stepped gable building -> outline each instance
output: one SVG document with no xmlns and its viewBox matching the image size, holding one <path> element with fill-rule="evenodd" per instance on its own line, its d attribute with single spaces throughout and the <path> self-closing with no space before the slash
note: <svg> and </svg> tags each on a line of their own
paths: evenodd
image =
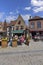
<svg viewBox="0 0 43 65">
<path fill-rule="evenodd" d="M 37 34 L 37 33 L 42 34 L 43 34 L 43 18 L 38 16 L 36 16 L 34 17 L 29 19 L 29 28 L 30 32 L 32 35 L 33 36 Z"/>
<path fill-rule="evenodd" d="M 26 26 L 25 22 L 20 14 L 17 19 L 13 21 L 10 22 L 9 26 L 7 26 L 7 33 L 8 37 L 10 32 L 11 35 L 9 36 L 14 36 L 16 34 L 20 35 L 23 34 L 24 29 L 25 31 Z"/>
</svg>

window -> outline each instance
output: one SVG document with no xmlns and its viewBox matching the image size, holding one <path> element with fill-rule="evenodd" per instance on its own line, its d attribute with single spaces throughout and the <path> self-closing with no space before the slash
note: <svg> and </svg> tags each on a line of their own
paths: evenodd
<svg viewBox="0 0 43 65">
<path fill-rule="evenodd" d="M 31 23 L 31 28 L 34 28 L 35 26 L 34 22 Z"/>
<path fill-rule="evenodd" d="M 7 33 L 9 30 L 9 26 L 7 29 Z"/>
<path fill-rule="evenodd" d="M 2 27 L 0 24 L 0 29 Z"/>
<path fill-rule="evenodd" d="M 14 26 L 12 26 L 12 32 L 14 30 Z"/>
<path fill-rule="evenodd" d="M 21 29 L 23 29 L 25 27 L 21 25 Z"/>
<path fill-rule="evenodd" d="M 9 36 L 9 32 L 7 32 L 7 36 Z"/>
<path fill-rule="evenodd" d="M 16 26 L 16 30 L 20 29 L 19 28 L 19 26 Z"/>
<path fill-rule="evenodd" d="M 2 25 L 0 25 L 0 30 L 2 27 Z"/>
<path fill-rule="evenodd" d="M 18 24 L 21 24 L 21 21 L 19 21 Z"/>
<path fill-rule="evenodd" d="M 38 21 L 37 24 L 37 28 L 41 28 L 41 22 Z"/>
</svg>

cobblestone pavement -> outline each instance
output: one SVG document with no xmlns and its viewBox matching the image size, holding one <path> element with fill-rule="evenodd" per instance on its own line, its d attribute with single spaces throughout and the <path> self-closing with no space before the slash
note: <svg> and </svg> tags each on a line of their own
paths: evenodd
<svg viewBox="0 0 43 65">
<path fill-rule="evenodd" d="M 16 53 L 10 54 L 8 52 L 7 56 L 6 54 L 2 55 L 4 54 L 0 55 L 0 65 L 43 65 L 43 53 L 35 52 L 37 53 L 32 52 L 34 53 L 31 52 L 31 53 L 26 52 L 28 53 L 24 53 L 16 54 L 18 53 L 14 54 Z"/>
<path fill-rule="evenodd" d="M 16 47 L 12 48 L 13 47 L 1 48 L 0 46 L 0 65 L 43 65 L 43 42 L 41 41 L 37 42 L 33 42 L 33 40 L 31 40 L 30 43 L 30 45 L 28 46 L 23 45 L 25 46 L 19 46 L 15 48 Z"/>
</svg>

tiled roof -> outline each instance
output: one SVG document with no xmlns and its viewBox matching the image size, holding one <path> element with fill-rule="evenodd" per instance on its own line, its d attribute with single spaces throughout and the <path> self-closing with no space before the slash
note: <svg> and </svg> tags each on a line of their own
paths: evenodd
<svg viewBox="0 0 43 65">
<path fill-rule="evenodd" d="M 17 20 L 13 20 L 15 21 L 11 21 L 10 24 L 11 25 L 15 25 Z"/>
<path fill-rule="evenodd" d="M 7 23 L 7 27 L 10 26 L 10 23 Z"/>
<path fill-rule="evenodd" d="M 10 21 L 10 23 L 7 23 L 7 26 L 15 25 L 18 19 L 20 18 L 24 21 L 21 15 L 19 15 L 17 19 L 13 21 Z"/>
<path fill-rule="evenodd" d="M 38 16 L 34 16 L 33 18 L 29 19 L 29 21 L 38 20 L 43 20 L 43 18 Z"/>
<path fill-rule="evenodd" d="M 31 19 L 40 19 L 42 17 L 36 16 Z"/>
</svg>

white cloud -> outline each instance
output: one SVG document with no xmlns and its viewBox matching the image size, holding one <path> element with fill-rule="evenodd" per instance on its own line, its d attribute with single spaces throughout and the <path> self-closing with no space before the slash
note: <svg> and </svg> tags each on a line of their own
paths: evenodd
<svg viewBox="0 0 43 65">
<path fill-rule="evenodd" d="M 31 0 L 31 4 L 33 7 L 33 9 L 32 10 L 36 13 L 42 11 L 43 11 L 43 0 Z"/>
<path fill-rule="evenodd" d="M 5 12 L 0 12 L 0 21 L 4 22 L 3 21 L 5 20 L 4 15 L 5 17 Z"/>
<path fill-rule="evenodd" d="M 14 16 L 6 16 L 6 21 L 9 22 L 12 20 L 14 20 L 18 17 Z"/>
<path fill-rule="evenodd" d="M 14 20 L 18 17 L 14 15 L 19 13 L 19 11 L 17 9 L 14 14 L 14 12 L 9 12 L 7 16 L 5 12 L 0 12 L 0 21 L 2 21 L 3 22 L 6 18 L 6 21 L 11 22 L 9 21 Z"/>
<path fill-rule="evenodd" d="M 24 20 L 28 20 L 30 16 L 31 15 L 27 14 L 25 15 L 20 15 L 22 16 Z"/>
<path fill-rule="evenodd" d="M 25 10 L 30 10 L 32 8 L 30 7 L 25 7 Z"/>
<path fill-rule="evenodd" d="M 16 10 L 16 14 L 20 13 L 19 12 L 19 10 Z"/>
<path fill-rule="evenodd" d="M 0 19 L 2 19 L 5 13 L 4 12 L 0 12 Z"/>
<path fill-rule="evenodd" d="M 14 12 L 9 12 L 10 15 L 14 14 Z"/>
<path fill-rule="evenodd" d="M 24 14 L 26 15 L 21 15 L 25 21 L 26 25 L 29 25 L 29 22 L 28 21 L 31 15 L 29 14 Z"/>
<path fill-rule="evenodd" d="M 43 7 L 36 7 L 32 10 L 37 13 L 38 12 L 43 11 Z"/>
<path fill-rule="evenodd" d="M 12 11 L 8 13 L 11 15 L 15 15 L 19 13 L 19 10 L 16 9 L 13 13 Z"/>
<path fill-rule="evenodd" d="M 31 0 L 31 4 L 34 6 L 43 6 L 43 0 Z"/>
</svg>

